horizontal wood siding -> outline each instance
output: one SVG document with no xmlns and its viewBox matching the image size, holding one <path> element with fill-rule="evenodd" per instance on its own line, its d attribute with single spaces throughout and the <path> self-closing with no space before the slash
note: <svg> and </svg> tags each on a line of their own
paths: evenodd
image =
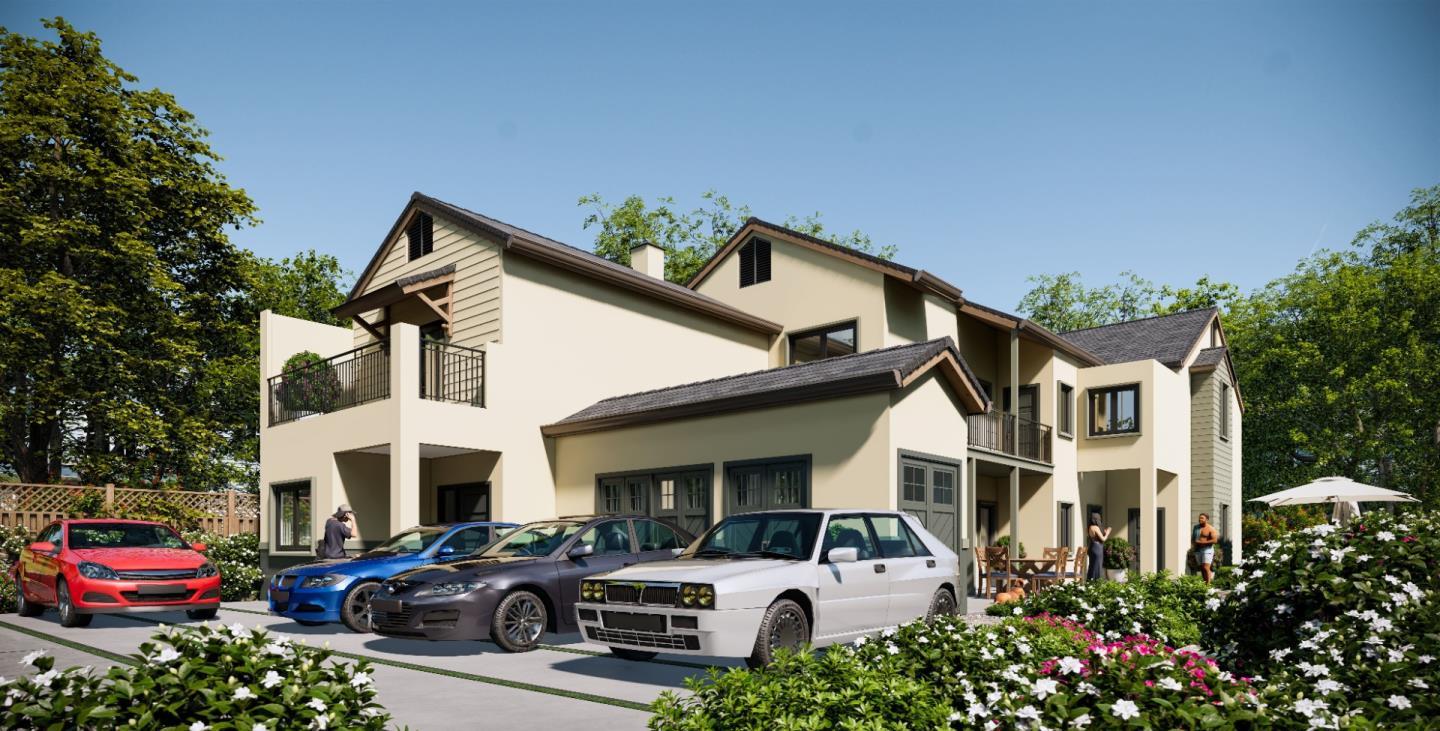
<svg viewBox="0 0 1440 731">
<path fill-rule="evenodd" d="M 1220 504 L 1229 504 L 1232 510 L 1238 509 L 1231 495 L 1233 460 L 1233 450 L 1231 442 L 1221 437 L 1219 426 L 1221 415 L 1222 383 L 1228 382 L 1227 370 L 1222 367 L 1210 372 L 1191 374 L 1192 401 L 1191 406 L 1191 467 L 1192 519 L 1201 512 L 1206 512 L 1216 519 Z M 1233 435 L 1236 406 L 1231 390 L 1231 418 Z"/>
<path fill-rule="evenodd" d="M 470 232 L 438 216 L 434 216 L 434 248 L 431 254 L 409 262 L 405 235 L 403 230 L 388 244 L 388 251 L 360 295 L 385 286 L 401 277 L 438 268 L 453 263 L 455 268 L 452 342 L 473 348 L 501 338 L 501 247 L 498 243 Z M 375 339 L 356 324 L 354 328 L 356 346 L 363 345 Z M 382 316 L 377 310 L 363 316 L 372 323 Z"/>
</svg>

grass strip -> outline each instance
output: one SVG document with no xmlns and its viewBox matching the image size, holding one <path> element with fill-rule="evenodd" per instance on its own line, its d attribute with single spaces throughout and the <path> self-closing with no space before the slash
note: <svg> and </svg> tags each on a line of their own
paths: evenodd
<svg viewBox="0 0 1440 731">
<path fill-rule="evenodd" d="M 130 665 L 138 665 L 138 661 L 134 658 L 79 643 L 43 632 L 0 620 L 0 627 L 24 634 L 82 652 L 104 658 L 111 661 Z"/>
<path fill-rule="evenodd" d="M 612 657 L 611 653 L 578 648 L 545 644 L 540 644 L 537 648 L 560 652 L 587 656 L 602 657 Z M 729 666 L 655 658 L 648 662 L 659 664 L 703 670 L 714 668 L 724 670 Z M 223 605 L 219 608 L 223 611 L 231 611 L 266 616 L 273 616 L 269 612 L 233 607 L 227 607 Z M 486 639 L 481 641 L 492 645 L 499 646 L 493 640 Z"/>
<path fill-rule="evenodd" d="M 374 664 L 444 676 L 521 690 L 646 712 L 650 712 L 650 704 L 641 703 L 581 692 L 555 688 L 502 678 L 428 666 L 338 650 L 329 646 L 328 651 L 334 655 L 355 660 L 362 660 Z M 162 625 L 167 623 L 137 615 L 119 614 L 115 616 L 156 625 Z M 183 630 L 187 630 L 184 626 L 168 625 Z"/>
</svg>

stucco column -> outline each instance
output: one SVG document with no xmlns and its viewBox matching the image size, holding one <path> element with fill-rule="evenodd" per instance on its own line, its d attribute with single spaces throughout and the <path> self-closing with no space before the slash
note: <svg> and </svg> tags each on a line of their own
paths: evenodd
<svg viewBox="0 0 1440 731">
<path fill-rule="evenodd" d="M 1009 470 L 1009 498 L 1011 506 L 1011 539 L 1009 549 L 1009 554 L 1012 559 L 1019 559 L 1020 529 L 1020 518 L 1021 514 L 1020 503 L 1020 479 L 1019 468 L 1011 466 Z"/>
<path fill-rule="evenodd" d="M 1156 545 L 1157 535 L 1156 524 L 1157 516 L 1156 512 L 1158 483 L 1156 471 L 1152 465 L 1141 469 L 1139 478 L 1140 536 L 1139 564 L 1141 572 L 1156 572 Z"/>
<path fill-rule="evenodd" d="M 1011 419 L 1010 428 L 1010 442 L 1017 455 L 1020 443 L 1018 438 L 1019 430 L 1018 416 L 1019 390 L 1019 328 L 1010 330 L 1009 365 L 1009 383 L 1010 401 L 1008 413 L 1015 417 Z"/>
<path fill-rule="evenodd" d="M 412 433 L 410 422 L 416 418 L 415 411 L 419 401 L 420 359 L 419 351 L 420 343 L 418 327 L 410 324 L 395 324 L 390 331 L 391 401 L 395 410 L 390 443 L 389 526 L 391 536 L 420 522 L 420 466 L 419 445 Z"/>
</svg>

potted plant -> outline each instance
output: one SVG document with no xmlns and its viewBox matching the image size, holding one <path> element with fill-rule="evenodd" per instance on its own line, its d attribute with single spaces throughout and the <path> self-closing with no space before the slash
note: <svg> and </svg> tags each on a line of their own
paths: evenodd
<svg viewBox="0 0 1440 731">
<path fill-rule="evenodd" d="M 1011 537 L 1007 535 L 998 538 L 994 544 L 998 547 L 1010 548 L 1011 543 Z M 1024 543 L 1020 541 L 1019 545 L 1018 554 L 1018 558 L 1026 558 L 1027 555 Z"/>
<path fill-rule="evenodd" d="M 1126 581 L 1126 573 L 1135 558 L 1135 552 L 1133 547 L 1125 538 L 1113 537 L 1104 542 L 1104 565 L 1109 579 L 1122 583 Z"/>
</svg>

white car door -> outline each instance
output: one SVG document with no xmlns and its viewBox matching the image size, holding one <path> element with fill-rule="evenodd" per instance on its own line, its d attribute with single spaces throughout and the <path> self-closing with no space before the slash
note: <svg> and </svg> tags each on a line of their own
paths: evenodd
<svg viewBox="0 0 1440 731">
<path fill-rule="evenodd" d="M 878 554 L 873 536 L 863 515 L 833 515 L 825 531 L 817 571 L 817 608 L 814 635 L 816 639 L 863 632 L 887 626 L 890 585 L 887 563 Z M 852 562 L 831 563 L 826 557 L 831 548 L 856 548 L 857 560 Z"/>
<path fill-rule="evenodd" d="M 890 578 L 890 593 L 887 612 L 889 625 L 899 625 L 924 617 L 934 593 L 941 583 L 938 561 L 929 552 L 900 516 L 892 515 L 870 514 L 869 518 Z"/>
</svg>

